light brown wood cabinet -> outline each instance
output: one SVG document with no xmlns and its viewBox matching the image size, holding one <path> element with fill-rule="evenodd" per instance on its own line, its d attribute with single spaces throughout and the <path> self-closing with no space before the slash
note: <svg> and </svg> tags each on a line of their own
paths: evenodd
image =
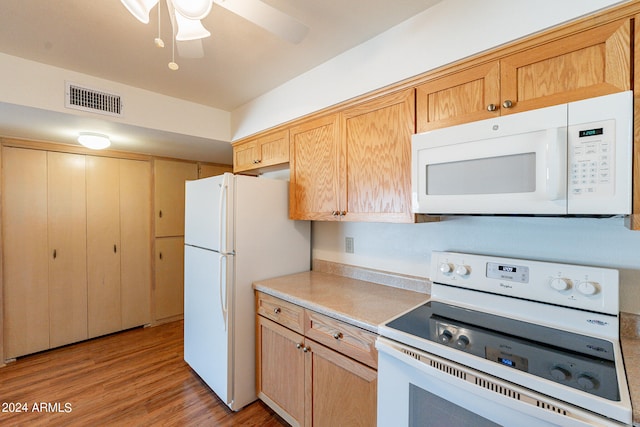
<svg viewBox="0 0 640 427">
<path fill-rule="evenodd" d="M 198 179 L 221 175 L 226 172 L 233 172 L 233 166 L 229 165 L 215 165 L 203 163 L 199 163 L 198 166 Z"/>
<path fill-rule="evenodd" d="M 184 309 L 184 237 L 156 238 L 155 250 L 156 254 L 155 261 L 155 291 L 154 318 L 156 321 L 178 317 L 183 315 Z"/>
<path fill-rule="evenodd" d="M 630 20 L 623 19 L 507 55 L 497 60 L 429 81 L 417 87 L 417 131 L 422 132 L 432 129 L 493 117 L 502 114 L 510 114 L 627 90 L 631 88 L 631 63 Z"/>
<path fill-rule="evenodd" d="M 241 142 L 233 145 L 233 154 L 234 164 L 233 171 L 236 173 L 262 169 L 278 165 L 286 164 L 289 160 L 289 130 L 285 129 L 265 134 L 255 139 Z"/>
<path fill-rule="evenodd" d="M 5 357 L 9 359 L 149 322 L 150 318 L 150 168 L 147 162 L 3 146 L 3 240 L 5 311 L 4 333 Z"/>
<path fill-rule="evenodd" d="M 155 237 L 161 237 L 184 236 L 185 181 L 192 180 L 198 179 L 198 168 L 196 163 L 168 160 L 162 160 L 156 159 L 154 162 L 154 191 L 155 213 Z"/>
<path fill-rule="evenodd" d="M 257 392 L 259 397 L 293 426 L 376 426 L 377 371 L 368 365 L 378 366 L 374 346 L 375 335 L 340 321 L 318 314 L 282 300 L 258 292 L 256 296 L 257 320 Z M 349 346 L 357 351 L 349 353 L 344 352 Z M 324 345 L 310 337 L 325 341 Z"/>
<path fill-rule="evenodd" d="M 291 128 L 290 183 L 290 217 L 294 219 L 393 222 L 412 222 L 410 199 L 411 184 L 410 179 L 411 136 L 414 132 L 415 103 L 413 88 L 368 101 L 345 110 L 341 113 L 319 118 Z"/>
</svg>

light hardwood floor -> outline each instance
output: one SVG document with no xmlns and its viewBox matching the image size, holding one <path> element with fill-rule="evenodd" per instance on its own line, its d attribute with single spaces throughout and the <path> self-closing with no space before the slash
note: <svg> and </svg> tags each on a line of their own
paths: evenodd
<svg viewBox="0 0 640 427">
<path fill-rule="evenodd" d="M 255 402 L 237 413 L 231 412 L 183 361 L 183 322 L 179 321 L 151 328 L 140 328 L 21 358 L 0 369 L 0 426 L 7 426 L 243 426 L 278 427 L 289 425 L 261 402 Z"/>
</svg>

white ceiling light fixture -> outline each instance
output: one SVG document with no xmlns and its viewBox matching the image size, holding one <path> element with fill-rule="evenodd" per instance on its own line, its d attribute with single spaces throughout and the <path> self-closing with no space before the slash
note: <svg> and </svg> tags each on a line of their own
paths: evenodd
<svg viewBox="0 0 640 427">
<path fill-rule="evenodd" d="M 202 47 L 202 40 L 212 34 L 203 26 L 201 20 L 207 17 L 211 10 L 214 3 L 238 15 L 276 35 L 283 39 L 295 44 L 300 43 L 307 35 L 309 28 L 294 18 L 259 0 L 166 0 L 173 30 L 173 45 L 178 41 L 178 50 L 180 56 L 192 58 L 200 58 L 204 56 L 204 51 Z M 149 21 L 150 10 L 158 4 L 158 36 L 154 40 L 155 46 L 164 47 L 164 43 L 160 36 L 160 7 L 159 0 L 121 0 L 121 2 L 133 16 L 146 25 Z M 172 70 L 178 70 L 178 66 L 174 57 L 168 67 Z"/>
<path fill-rule="evenodd" d="M 79 143 L 88 148 L 96 150 L 104 149 L 110 146 L 111 142 L 108 136 L 103 134 L 90 132 L 80 132 L 77 140 Z"/>
</svg>

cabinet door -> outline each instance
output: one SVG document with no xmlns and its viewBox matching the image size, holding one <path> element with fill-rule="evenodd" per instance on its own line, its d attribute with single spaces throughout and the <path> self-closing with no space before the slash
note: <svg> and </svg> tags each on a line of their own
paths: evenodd
<svg viewBox="0 0 640 427">
<path fill-rule="evenodd" d="M 629 20 L 622 20 L 595 28 L 509 56 L 501 60 L 501 92 L 502 101 L 512 101 L 512 108 L 502 108 L 502 114 L 513 113 L 627 90 L 631 88 L 631 73 L 630 24 Z"/>
<path fill-rule="evenodd" d="M 86 175 L 87 183 L 87 254 L 88 276 L 88 334 L 90 338 L 121 330 L 120 254 L 121 248 L 120 241 L 119 160 L 114 158 L 87 156 L 87 171 Z"/>
<path fill-rule="evenodd" d="M 185 180 L 194 180 L 198 178 L 197 163 L 161 160 L 154 160 L 154 169 L 155 185 L 154 189 L 155 211 L 155 237 L 184 236 Z"/>
<path fill-rule="evenodd" d="M 48 152 L 48 193 L 49 289 L 50 346 L 55 347 L 87 339 L 87 254 L 85 156 L 65 153 Z"/>
<path fill-rule="evenodd" d="M 279 132 L 273 133 L 258 139 L 260 152 L 259 165 L 262 167 L 277 165 L 289 162 L 290 151 L 289 142 L 289 130 L 284 130 Z"/>
<path fill-rule="evenodd" d="M 433 80 L 416 87 L 417 129 L 418 133 L 438 128 L 490 118 L 499 115 L 500 95 L 500 63 L 496 61 L 481 65 Z"/>
<path fill-rule="evenodd" d="M 362 427 L 376 427 L 377 375 L 376 371 L 326 347 L 312 342 L 308 344 L 312 357 L 312 367 L 307 375 L 312 376 L 312 407 L 313 427 L 333 427 L 337 426 Z"/>
<path fill-rule="evenodd" d="M 411 211 L 411 137 L 414 133 L 414 119 L 415 105 L 413 88 L 367 102 L 342 113 L 343 138 L 345 142 L 342 146 L 346 167 L 346 185 L 341 186 L 346 190 L 346 214 L 342 219 L 355 221 L 413 222 Z"/>
<path fill-rule="evenodd" d="M 198 167 L 198 179 L 221 175 L 226 172 L 233 173 L 233 167 L 229 165 L 218 165 L 200 164 Z"/>
<path fill-rule="evenodd" d="M 155 263 L 155 275 L 156 279 L 154 299 L 155 313 L 155 320 L 159 320 L 182 315 L 184 311 L 184 239 L 181 237 L 168 237 L 166 238 L 156 238 L 155 243 L 156 256 Z"/>
<path fill-rule="evenodd" d="M 4 147 L 2 151 L 2 169 L 3 179 L 2 206 L 4 290 L 4 330 L 5 358 L 11 358 L 43 350 L 49 348 L 49 308 L 48 271 L 49 259 L 47 237 L 47 161 L 46 152 L 33 150 Z"/>
<path fill-rule="evenodd" d="M 151 173 L 150 162 L 120 159 L 120 189 L 121 277 L 122 328 L 125 329 L 149 323 L 151 319 L 150 311 L 151 277 Z"/>
<path fill-rule="evenodd" d="M 305 425 L 305 358 L 311 353 L 305 353 L 299 347 L 303 345 L 304 337 L 261 316 L 257 316 L 257 329 L 256 334 L 257 344 L 257 395 L 289 423 L 294 426 L 300 426 Z"/>
<path fill-rule="evenodd" d="M 259 159 L 258 140 L 253 140 L 233 146 L 233 171 L 236 173 L 256 168 L 257 162 Z"/>
<path fill-rule="evenodd" d="M 290 130 L 290 190 L 289 199 L 291 219 L 302 220 L 336 220 L 340 219 L 335 213 L 340 211 L 340 206 L 345 204 L 345 198 L 341 194 L 341 182 L 344 182 L 344 175 L 340 169 L 339 157 L 340 149 L 339 127 L 338 114 L 316 119 L 297 126 Z"/>
</svg>

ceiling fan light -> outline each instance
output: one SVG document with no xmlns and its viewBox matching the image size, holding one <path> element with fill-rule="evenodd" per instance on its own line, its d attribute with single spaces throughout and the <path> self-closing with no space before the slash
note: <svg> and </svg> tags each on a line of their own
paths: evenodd
<svg viewBox="0 0 640 427">
<path fill-rule="evenodd" d="M 176 35 L 176 41 L 187 41 L 200 39 L 205 38 L 210 36 L 211 34 L 202 24 L 200 20 L 194 20 L 185 18 L 179 14 L 176 14 L 175 16 L 178 28 Z"/>
<path fill-rule="evenodd" d="M 208 15 L 212 7 L 213 1 L 211 0 L 172 0 L 175 8 L 177 12 L 186 18 L 194 20 L 198 20 L 202 19 Z"/>
<path fill-rule="evenodd" d="M 110 141 L 109 137 L 103 134 L 87 132 L 80 132 L 78 138 L 78 142 L 84 146 L 88 148 L 97 150 L 106 148 L 110 146 Z"/>
<path fill-rule="evenodd" d="M 147 24 L 149 21 L 149 13 L 152 8 L 157 4 L 159 0 L 121 0 L 121 2 L 133 16 L 141 22 Z"/>
</svg>

